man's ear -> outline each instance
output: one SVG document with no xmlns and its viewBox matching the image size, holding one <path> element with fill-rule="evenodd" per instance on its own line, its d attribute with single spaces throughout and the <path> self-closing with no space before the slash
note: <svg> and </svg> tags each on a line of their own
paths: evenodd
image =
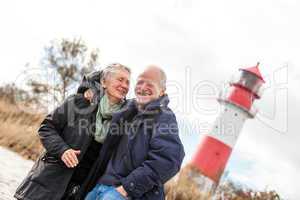
<svg viewBox="0 0 300 200">
<path fill-rule="evenodd" d="M 162 90 L 161 91 L 159 95 L 160 97 L 164 95 L 165 95 L 166 90 L 164 89 Z"/>
</svg>

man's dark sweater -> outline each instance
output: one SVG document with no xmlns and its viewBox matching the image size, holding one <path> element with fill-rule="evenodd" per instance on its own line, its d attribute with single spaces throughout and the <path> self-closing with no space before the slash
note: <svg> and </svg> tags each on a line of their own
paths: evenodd
<svg viewBox="0 0 300 200">
<path fill-rule="evenodd" d="M 124 135 L 123 135 L 118 147 L 118 148 L 117 152 L 116 150 L 109 162 L 105 172 L 104 174 L 98 181 L 99 184 L 114 186 L 118 186 L 121 185 L 120 179 L 124 176 L 127 176 L 127 174 L 119 174 L 119 171 L 124 171 L 122 172 L 129 171 L 125 169 L 126 167 L 126 163 L 128 162 L 126 156 L 125 156 L 128 143 L 128 135 L 126 134 Z M 120 170 L 120 168 L 125 168 L 122 170 Z M 115 169 L 117 166 L 118 170 Z"/>
<path fill-rule="evenodd" d="M 99 154 L 100 149 L 102 145 L 102 144 L 97 142 L 94 140 L 93 139 L 87 150 L 81 161 L 80 161 L 73 174 L 71 181 L 72 182 L 79 185 L 84 182 L 84 180 L 87 176 L 90 170 L 97 158 Z"/>
</svg>

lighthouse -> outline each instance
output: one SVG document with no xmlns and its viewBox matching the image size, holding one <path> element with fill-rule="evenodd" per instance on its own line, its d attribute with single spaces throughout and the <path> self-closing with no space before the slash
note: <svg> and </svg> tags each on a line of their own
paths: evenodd
<svg viewBox="0 0 300 200">
<path fill-rule="evenodd" d="M 223 173 L 233 148 L 236 143 L 246 119 L 250 118 L 254 118 L 257 111 L 254 107 L 253 104 L 255 100 L 260 98 L 262 86 L 265 82 L 258 68 L 259 62 L 257 65 L 252 67 L 239 69 L 239 73 L 229 83 L 229 87 L 219 95 L 218 101 L 221 105 L 221 111 L 208 133 L 204 135 L 192 160 L 189 165 L 189 177 L 194 182 L 203 190 L 211 192 L 215 189 L 218 184 Z"/>
</svg>

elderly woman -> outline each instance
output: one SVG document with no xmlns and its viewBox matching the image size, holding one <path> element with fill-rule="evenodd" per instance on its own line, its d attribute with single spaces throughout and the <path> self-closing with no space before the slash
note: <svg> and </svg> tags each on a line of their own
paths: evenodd
<svg viewBox="0 0 300 200">
<path fill-rule="evenodd" d="M 43 120 L 38 131 L 40 139 L 45 149 L 45 151 L 37 160 L 27 176 L 17 189 L 14 197 L 18 199 L 31 200 L 43 199 L 43 200 L 76 199 L 81 199 L 80 195 L 84 195 L 85 189 L 82 185 L 86 182 L 88 175 L 98 161 L 98 157 L 101 152 L 106 152 L 101 161 L 104 169 L 113 150 L 118 144 L 120 136 L 117 134 L 112 135 L 107 133 L 112 122 L 118 123 L 119 118 L 114 118 L 114 114 L 122 108 L 125 104 L 125 98 L 129 89 L 130 69 L 122 64 L 111 64 L 98 74 L 85 78 L 79 89 L 78 94 L 68 97 L 62 105 L 57 108 Z M 88 95 L 88 92 L 80 93 L 88 89 L 94 90 L 94 96 L 92 102 L 88 101 L 84 95 Z M 96 79 L 100 80 L 100 85 L 90 85 L 91 81 L 88 79 Z"/>
</svg>

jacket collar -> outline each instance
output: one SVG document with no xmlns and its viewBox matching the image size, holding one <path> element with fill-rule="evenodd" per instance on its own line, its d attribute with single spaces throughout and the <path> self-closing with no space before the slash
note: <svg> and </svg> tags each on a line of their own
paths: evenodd
<svg viewBox="0 0 300 200">
<path fill-rule="evenodd" d="M 169 103 L 169 99 L 167 95 L 163 95 L 163 96 L 157 99 L 152 101 L 146 105 L 145 105 L 144 109 L 140 110 L 138 109 L 138 105 L 136 101 L 137 100 L 134 100 L 135 104 L 135 108 L 138 116 L 148 116 L 155 115 L 167 108 L 167 107 Z"/>
<path fill-rule="evenodd" d="M 169 103 L 169 99 L 167 94 L 164 95 L 157 99 L 152 101 L 146 105 L 145 106 L 144 111 L 148 111 L 159 110 L 167 107 Z"/>
<path fill-rule="evenodd" d="M 130 116 L 138 114 L 137 113 L 137 109 L 133 99 L 130 99 L 125 102 L 123 107 L 117 112 L 113 114 L 112 123 L 115 122 L 122 121 L 122 119 L 128 119 Z"/>
</svg>

